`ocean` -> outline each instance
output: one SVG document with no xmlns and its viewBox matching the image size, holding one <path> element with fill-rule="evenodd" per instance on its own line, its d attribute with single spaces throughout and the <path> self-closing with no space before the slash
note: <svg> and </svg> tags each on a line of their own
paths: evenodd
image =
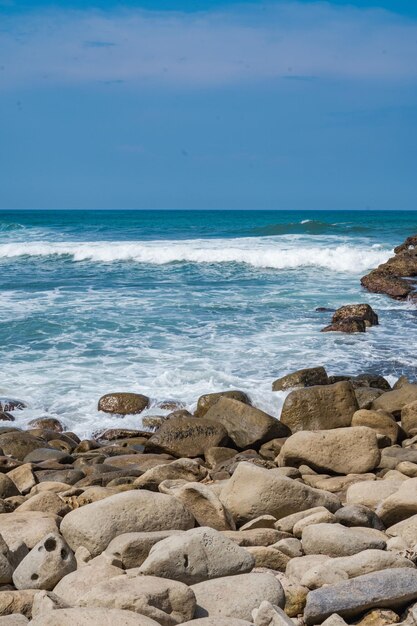
<svg viewBox="0 0 417 626">
<path fill-rule="evenodd" d="M 166 413 L 154 406 L 162 400 L 176 399 L 192 409 L 202 393 L 238 388 L 247 391 L 255 405 L 278 417 L 285 394 L 271 392 L 271 381 L 298 368 L 324 365 L 330 374 L 353 374 L 367 371 L 385 375 L 393 383 L 402 373 L 416 379 L 416 345 L 417 307 L 364 291 L 360 285 L 360 276 L 389 258 L 395 245 L 417 231 L 417 212 L 203 211 L 0 211 L 0 342 L 1 358 L 0 396 L 22 399 L 28 408 L 15 412 L 17 426 L 24 426 L 35 417 L 53 416 L 84 438 L 99 429 L 116 426 L 141 428 L 141 416 L 116 417 L 97 412 L 98 397 L 112 391 L 132 391 L 151 396 L 153 405 L 143 415 Z M 320 329 L 330 322 L 331 312 L 316 312 L 316 307 L 333 307 L 367 301 L 380 315 L 380 326 L 369 329 L 366 334 L 320 333 Z"/>
</svg>

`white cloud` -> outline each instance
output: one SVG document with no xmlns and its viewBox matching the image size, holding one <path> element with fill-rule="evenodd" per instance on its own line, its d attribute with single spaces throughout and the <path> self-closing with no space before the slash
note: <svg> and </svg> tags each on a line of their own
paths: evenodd
<svg viewBox="0 0 417 626">
<path fill-rule="evenodd" d="M 112 12 L 56 10 L 3 18 L 0 32 L 0 89 L 37 84 L 87 84 L 95 81 L 192 86 L 214 86 L 275 79 L 292 76 L 308 77 L 401 80 L 417 79 L 417 24 L 381 10 L 362 10 L 349 7 L 336 7 L 323 3 L 311 4 L 291 3 L 267 7 L 192 14 L 153 12 L 130 10 Z"/>
</svg>

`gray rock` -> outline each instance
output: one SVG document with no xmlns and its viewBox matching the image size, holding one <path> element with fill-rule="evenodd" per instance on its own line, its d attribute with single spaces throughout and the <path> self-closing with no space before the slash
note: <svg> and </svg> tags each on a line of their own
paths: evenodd
<svg viewBox="0 0 417 626">
<path fill-rule="evenodd" d="M 387 537 L 381 532 L 375 529 L 356 527 L 348 528 L 339 524 L 317 524 L 304 528 L 302 535 L 302 541 L 304 552 L 313 555 L 322 554 L 333 557 L 349 556 L 368 549 L 375 549 L 384 550 L 386 547 L 386 541 Z"/>
<path fill-rule="evenodd" d="M 417 598 L 417 570 L 401 568 L 376 572 L 315 590 L 308 594 L 304 617 L 308 626 L 321 623 L 335 612 L 343 618 L 350 619 L 372 608 L 394 608 L 406 605 Z"/>
<path fill-rule="evenodd" d="M 124 569 L 130 569 L 141 566 L 148 556 L 150 551 L 154 545 L 169 537 L 183 533 L 185 531 L 175 530 L 169 531 L 140 532 L 132 533 L 127 533 L 119 535 L 112 540 L 105 551 L 105 554 L 111 558 L 120 559 Z"/>
<path fill-rule="evenodd" d="M 12 614 L 12 615 L 0 617 L 0 626 L 24 626 L 24 625 L 29 623 L 28 619 L 23 615 L 21 614 Z"/>
<path fill-rule="evenodd" d="M 128 626 L 158 626 L 158 622 L 143 615 L 139 615 L 127 610 L 100 608 L 71 608 L 55 610 L 47 614 L 41 615 L 32 620 L 30 624 L 34 626 Z"/>
<path fill-rule="evenodd" d="M 252 622 L 249 622 L 245 620 L 230 618 L 212 618 L 208 617 L 185 622 L 181 626 L 253 626 Z"/>
<path fill-rule="evenodd" d="M 356 526 L 374 528 L 383 531 L 385 527 L 374 511 L 367 507 L 359 504 L 347 504 L 334 513 L 337 522 L 345 526 L 352 527 Z"/>
</svg>

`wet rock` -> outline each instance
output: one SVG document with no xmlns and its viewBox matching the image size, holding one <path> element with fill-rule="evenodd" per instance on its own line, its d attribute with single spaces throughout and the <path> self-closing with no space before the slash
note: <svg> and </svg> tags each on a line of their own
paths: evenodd
<svg viewBox="0 0 417 626">
<path fill-rule="evenodd" d="M 52 590 L 55 586 L 63 577 L 76 569 L 76 562 L 73 553 L 69 547 L 59 534 L 55 533 L 50 533 L 43 538 L 29 553 L 18 566 L 13 575 L 13 580 L 14 584 L 17 589 L 41 589 Z"/>
<path fill-rule="evenodd" d="M 350 382 L 340 382 L 330 385 L 318 386 L 295 390 L 290 393 L 285 400 L 280 419 L 282 423 L 289 427 L 293 433 L 300 430 L 316 430 L 338 428 L 350 425 L 353 414 L 359 409 L 353 388 Z"/>
<path fill-rule="evenodd" d="M 309 387 L 319 385 L 328 385 L 328 376 L 325 368 L 320 366 L 320 367 L 307 368 L 296 371 L 286 375 L 276 380 L 272 384 L 272 391 L 278 391 L 300 387 Z"/>
<path fill-rule="evenodd" d="M 222 397 L 206 412 L 205 419 L 218 422 L 224 426 L 230 438 L 238 448 L 242 449 L 262 444 L 267 440 L 280 437 L 285 437 L 291 434 L 289 429 L 283 424 L 275 418 L 260 410 L 234 399 Z"/>
<path fill-rule="evenodd" d="M 10 413 L 2 411 L 0 411 L 0 421 L 6 421 L 11 422 L 15 421 L 15 420 L 14 416 Z"/>
<path fill-rule="evenodd" d="M 223 425 L 217 421 L 209 420 L 205 418 L 193 418 L 174 418 L 167 421 L 162 425 L 156 433 L 151 436 L 146 445 L 146 450 L 153 451 L 165 452 L 177 457 L 195 457 L 203 455 L 206 450 L 212 447 L 221 445 L 227 441 L 227 432 Z"/>
<path fill-rule="evenodd" d="M 38 428 L 46 430 L 51 430 L 58 433 L 62 433 L 64 430 L 62 423 L 58 419 L 50 417 L 45 417 L 43 418 L 37 418 L 30 421 L 27 425 L 33 428 Z"/>
<path fill-rule="evenodd" d="M 98 403 L 98 410 L 103 412 L 122 415 L 139 414 L 149 406 L 150 401 L 148 397 L 141 394 L 121 392 L 113 393 L 107 394 L 101 397 Z"/>
<path fill-rule="evenodd" d="M 103 551 L 114 537 L 120 534 L 128 532 L 172 530 L 188 530 L 194 526 L 194 519 L 181 503 L 173 497 L 163 494 L 142 490 L 136 490 L 117 494 L 75 510 L 66 515 L 61 524 L 61 532 L 68 543 L 73 550 L 80 546 L 86 547 L 92 555 L 96 555 Z"/>
<path fill-rule="evenodd" d="M 362 319 L 367 327 L 373 326 L 379 324 L 378 316 L 369 304 L 365 304 L 352 304 L 343 306 L 337 309 L 332 318 L 332 323 L 338 323 L 353 318 Z"/>
<path fill-rule="evenodd" d="M 250 400 L 246 393 L 238 390 L 230 390 L 228 391 L 206 394 L 200 397 L 197 403 L 197 407 L 194 413 L 195 417 L 203 417 L 212 406 L 217 403 L 218 400 L 223 397 L 236 400 L 249 405 L 251 404 Z"/>
<path fill-rule="evenodd" d="M 5 412 L 11 411 L 22 410 L 27 407 L 26 403 L 20 400 L 2 397 L 1 399 L 0 397 L 0 411 Z"/>
<path fill-rule="evenodd" d="M 350 317 L 331 324 L 322 329 L 321 332 L 341 332 L 350 334 L 353 333 L 362 333 L 366 332 L 367 325 L 363 319 L 355 317 Z"/>
<path fill-rule="evenodd" d="M 279 465 L 299 467 L 303 463 L 307 464 L 313 469 L 320 472 L 332 472 L 341 474 L 360 473 L 369 472 L 377 466 L 380 460 L 380 454 L 375 432 L 368 428 L 362 427 L 351 427 L 349 428 L 338 428 L 333 430 L 307 431 L 300 431 L 288 438 L 278 457 Z M 349 455 L 346 455 L 346 450 L 349 450 Z"/>
</svg>

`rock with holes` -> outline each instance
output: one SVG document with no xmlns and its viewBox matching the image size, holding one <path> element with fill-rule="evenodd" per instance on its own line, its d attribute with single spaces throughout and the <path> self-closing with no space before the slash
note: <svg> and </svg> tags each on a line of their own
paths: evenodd
<svg viewBox="0 0 417 626">
<path fill-rule="evenodd" d="M 18 550 L 23 543 L 30 549 L 34 547 L 45 535 L 51 532 L 58 532 L 58 528 L 57 524 L 58 518 L 54 515 L 38 511 L 30 511 L 20 512 L 16 511 L 11 513 L 6 513 L 0 514 L 0 532 L 9 547 L 13 551 Z"/>
<path fill-rule="evenodd" d="M 55 586 L 63 577 L 76 569 L 76 561 L 73 553 L 69 547 L 60 535 L 56 533 L 50 533 L 37 544 L 22 561 L 16 569 L 13 575 L 13 580 L 14 584 L 17 589 L 39 589 L 52 590 Z"/>
<path fill-rule="evenodd" d="M 158 622 L 143 615 L 138 615 L 128 610 L 111 609 L 103 608 L 71 608 L 69 609 L 59 609 L 36 617 L 30 623 L 34 626 L 115 626 L 158 626 Z"/>
<path fill-rule="evenodd" d="M 180 581 L 190 585 L 214 578 L 246 573 L 252 570 L 255 564 L 255 560 L 249 552 L 214 529 L 204 527 L 191 530 L 180 535 L 175 535 L 161 541 L 152 548 L 148 557 L 140 568 L 141 573 Z"/>
</svg>

